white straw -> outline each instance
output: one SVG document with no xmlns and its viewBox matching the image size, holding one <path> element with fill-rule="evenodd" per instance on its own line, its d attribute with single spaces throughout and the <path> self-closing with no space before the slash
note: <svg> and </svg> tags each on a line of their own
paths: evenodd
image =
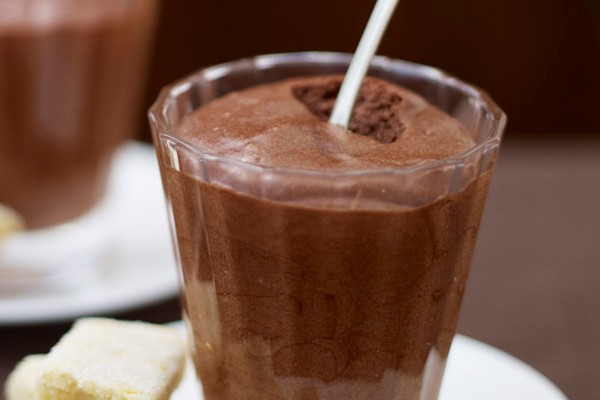
<svg viewBox="0 0 600 400">
<path fill-rule="evenodd" d="M 375 53 L 378 47 L 384 32 L 399 0 L 378 0 L 375 5 L 344 79 L 335 103 L 329 122 L 333 124 L 339 125 L 347 129 L 361 84 L 369 66 L 371 58 Z"/>
</svg>

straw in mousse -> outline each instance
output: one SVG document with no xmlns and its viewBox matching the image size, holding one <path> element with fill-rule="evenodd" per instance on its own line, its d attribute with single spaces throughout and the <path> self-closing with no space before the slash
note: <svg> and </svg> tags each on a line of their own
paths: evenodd
<svg viewBox="0 0 600 400">
<path fill-rule="evenodd" d="M 338 94 L 329 122 L 333 124 L 339 125 L 347 129 L 361 84 L 369 66 L 371 59 L 379 46 L 382 36 L 397 5 L 400 0 L 378 0 L 375 5 L 344 79 L 343 83 Z"/>
</svg>

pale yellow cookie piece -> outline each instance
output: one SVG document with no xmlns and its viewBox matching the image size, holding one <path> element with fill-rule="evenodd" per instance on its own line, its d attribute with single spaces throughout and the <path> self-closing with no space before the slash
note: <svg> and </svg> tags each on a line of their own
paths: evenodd
<svg viewBox="0 0 600 400">
<path fill-rule="evenodd" d="M 21 360 L 10 374 L 5 383 L 5 396 L 6 400 L 37 400 L 36 389 L 38 377 L 43 363 L 45 359 L 45 355 L 30 355 Z"/>
<path fill-rule="evenodd" d="M 169 327 L 139 322 L 130 322 L 99 318 L 87 318 L 78 321 L 50 352 L 40 372 L 38 386 L 39 400 L 167 400 L 180 381 L 185 364 L 185 348 L 179 332 Z"/>
<path fill-rule="evenodd" d="M 0 204 L 0 239 L 14 233 L 21 231 L 25 228 L 25 224 L 23 218 L 14 210 L 6 205 Z"/>
</svg>

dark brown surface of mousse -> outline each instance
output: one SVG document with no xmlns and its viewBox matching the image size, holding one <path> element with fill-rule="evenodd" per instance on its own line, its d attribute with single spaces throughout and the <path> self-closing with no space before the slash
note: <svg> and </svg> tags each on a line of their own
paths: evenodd
<svg viewBox="0 0 600 400">
<path fill-rule="evenodd" d="M 3 14 L 0 20 L 0 202 L 13 208 L 24 217 L 28 228 L 41 228 L 72 219 L 89 210 L 102 195 L 113 152 L 124 140 L 132 135 L 149 44 L 149 40 L 156 11 L 156 1 L 136 0 L 132 2 L 108 0 L 100 2 L 57 2 L 52 5 L 62 12 L 45 14 L 42 9 L 8 7 L 16 12 Z"/>
<path fill-rule="evenodd" d="M 263 199 L 235 191 L 218 184 L 218 173 L 210 183 L 163 165 L 173 214 L 185 285 L 182 297 L 187 322 L 194 328 L 194 360 L 207 400 L 252 399 L 380 399 L 435 400 L 455 327 L 491 173 L 487 171 L 460 192 L 441 197 L 421 207 L 394 206 L 377 198 L 348 199 L 352 207 L 329 209 L 329 198 L 306 205 Z M 214 153 L 275 166 L 331 170 L 348 170 L 401 165 L 449 155 L 446 145 L 458 153 L 473 144 L 466 130 L 455 121 L 407 91 L 396 87 L 386 89 L 403 100 L 383 109 L 389 121 L 375 121 L 375 125 L 394 124 L 402 129 L 389 144 L 387 131 L 379 134 L 363 127 L 374 125 L 369 115 L 354 125 L 358 133 L 350 133 L 323 122 L 330 106 L 324 103 L 321 118 L 313 115 L 294 93 L 315 107 L 308 98 L 315 84 L 332 82 L 331 78 L 312 78 L 253 88 L 246 92 L 232 94 L 204 106 L 185 119 L 180 129 L 186 139 Z M 378 108 L 371 103 L 359 105 L 356 112 Z M 367 84 L 380 86 L 379 81 L 368 79 Z M 292 191 L 286 195 L 291 201 L 297 193 Z M 397 117 L 402 123 L 388 122 Z M 382 207 L 372 207 L 379 200 Z"/>
<path fill-rule="evenodd" d="M 474 143 L 470 133 L 461 123 L 425 101 L 421 96 L 407 89 L 385 83 L 378 79 L 367 77 L 363 83 L 350 125 L 355 134 L 326 122 L 343 77 L 314 77 L 296 79 L 258 86 L 215 99 L 185 117 L 176 131 L 184 139 L 207 152 L 265 166 L 313 170 L 343 171 L 402 166 L 450 157 L 472 147 Z"/>
</svg>

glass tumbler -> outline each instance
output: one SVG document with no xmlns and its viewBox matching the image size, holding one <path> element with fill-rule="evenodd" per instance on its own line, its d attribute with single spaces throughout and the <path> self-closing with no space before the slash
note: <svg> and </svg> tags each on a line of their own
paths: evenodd
<svg viewBox="0 0 600 400">
<path fill-rule="evenodd" d="M 64 283 L 91 265 L 110 240 L 103 228 L 102 217 L 93 212 L 103 196 L 113 154 L 124 141 L 133 135 L 158 6 L 158 0 L 0 0 L 0 204 L 0 225 L 15 227 L 20 224 L 27 231 L 0 238 L 0 293 L 35 283 L 37 277 L 56 278 L 55 272 L 62 271 L 62 278 L 54 281 Z M 10 217 L 13 222 L 1 221 Z"/>
<path fill-rule="evenodd" d="M 181 119 L 213 98 L 254 85 L 300 76 L 345 73 L 351 56 L 346 54 L 311 52 L 260 56 L 203 69 L 164 89 L 149 114 L 163 181 L 182 284 L 183 316 L 191 339 L 193 360 L 207 400 L 252 399 L 379 399 L 432 400 L 437 398 L 449 349 L 452 341 L 486 195 L 506 119 L 504 114 L 483 91 L 431 67 L 375 56 L 368 74 L 410 88 L 444 111 L 460 120 L 471 132 L 476 146 L 452 157 L 405 167 L 338 172 L 328 172 L 273 168 L 215 155 L 182 139 L 176 131 Z"/>
</svg>

